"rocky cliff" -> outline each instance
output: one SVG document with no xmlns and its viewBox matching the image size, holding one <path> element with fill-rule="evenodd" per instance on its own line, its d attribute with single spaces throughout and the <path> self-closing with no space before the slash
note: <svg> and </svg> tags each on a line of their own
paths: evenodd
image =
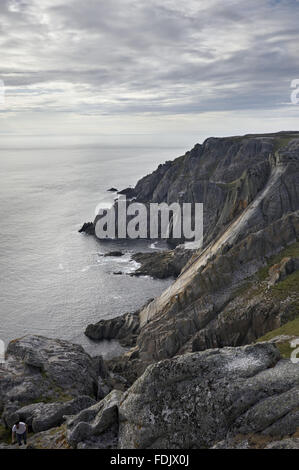
<svg viewBox="0 0 299 470">
<path fill-rule="evenodd" d="M 134 323 L 135 347 L 125 360 L 135 364 L 146 364 L 182 353 L 216 347 L 244 345 L 293 318 L 298 314 L 297 268 L 299 223 L 298 215 L 299 205 L 298 189 L 299 185 L 299 133 L 279 133 L 275 134 L 214 139 L 208 139 L 201 145 L 197 145 L 183 156 L 173 161 L 160 166 L 155 172 L 139 181 L 133 191 L 137 199 L 156 202 L 167 201 L 204 202 L 204 248 L 195 252 L 187 253 L 187 259 L 182 256 L 182 247 L 166 253 L 149 268 L 154 272 L 160 269 L 163 278 L 163 270 L 173 272 L 179 277 L 161 296 L 154 300 L 139 313 L 139 327 L 137 336 L 136 317 Z M 284 281 L 281 276 L 271 285 L 269 269 L 289 253 L 294 259 Z M 185 261 L 175 263 L 176 256 Z M 90 325 L 87 333 L 94 330 Z"/>
<path fill-rule="evenodd" d="M 138 311 L 87 326 L 86 334 L 94 340 L 117 338 L 128 350 L 123 356 L 105 362 L 100 358 L 91 358 L 81 347 L 62 341 L 32 336 L 11 342 L 7 351 L 6 362 L 0 369 L 0 398 L 2 424 L 8 428 L 17 417 L 26 420 L 34 434 L 30 436 L 29 445 L 35 448 L 236 448 L 299 448 L 298 438 L 299 376 L 298 362 L 290 362 L 291 341 L 298 341 L 299 229 L 298 165 L 299 155 L 299 132 L 215 139 L 211 138 L 172 162 L 167 162 L 130 189 L 130 196 L 145 202 L 204 202 L 204 244 L 202 249 L 193 251 L 180 247 L 153 255 L 145 254 L 134 255 L 143 264 L 137 274 L 149 273 L 162 277 L 173 275 L 177 278 L 166 291 Z M 86 227 L 90 234 L 94 234 L 94 225 L 90 222 Z M 0 427 L 0 437 L 7 432 Z"/>
</svg>

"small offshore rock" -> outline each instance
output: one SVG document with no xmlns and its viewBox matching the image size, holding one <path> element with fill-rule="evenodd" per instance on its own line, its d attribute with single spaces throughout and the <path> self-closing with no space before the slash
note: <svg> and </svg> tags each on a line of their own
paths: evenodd
<svg viewBox="0 0 299 470">
<path fill-rule="evenodd" d="M 115 251 L 111 251 L 104 254 L 105 257 L 120 257 L 124 255 L 124 253 L 122 251 L 118 250 L 113 250 Z"/>
<path fill-rule="evenodd" d="M 85 233 L 89 235 L 94 235 L 95 233 L 95 227 L 93 223 L 94 222 L 86 222 L 88 223 L 84 223 L 80 230 L 77 232 L 81 233 Z"/>
</svg>

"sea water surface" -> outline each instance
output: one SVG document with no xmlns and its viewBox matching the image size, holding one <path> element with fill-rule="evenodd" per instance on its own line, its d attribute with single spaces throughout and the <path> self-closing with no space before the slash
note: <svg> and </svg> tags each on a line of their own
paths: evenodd
<svg viewBox="0 0 299 470">
<path fill-rule="evenodd" d="M 145 242 L 123 245 L 128 252 L 123 258 L 104 257 L 99 254 L 116 248 L 113 244 L 99 242 L 93 237 L 77 233 L 83 222 L 93 220 L 96 206 L 105 201 L 109 202 L 113 196 L 106 190 L 112 186 L 120 189 L 136 183 L 139 178 L 154 170 L 158 164 L 185 153 L 183 148 L 105 147 L 94 146 L 55 148 L 0 148 L 0 210 L 1 220 L 0 243 L 0 337 L 7 345 L 10 340 L 28 334 L 41 334 L 49 337 L 65 339 L 82 345 L 91 354 L 114 355 L 120 350 L 116 342 L 94 343 L 84 336 L 84 331 L 87 324 L 119 315 L 139 308 L 149 299 L 158 295 L 170 284 L 170 280 L 154 280 L 148 277 L 137 278 L 126 275 L 113 275 L 115 271 L 131 272 L 135 267 L 134 262 L 130 261 L 130 251 L 152 249 L 149 242 Z"/>
</svg>

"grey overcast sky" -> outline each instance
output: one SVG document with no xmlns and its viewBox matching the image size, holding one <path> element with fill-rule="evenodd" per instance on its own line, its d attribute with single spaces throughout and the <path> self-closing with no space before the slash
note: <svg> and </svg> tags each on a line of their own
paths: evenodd
<svg viewBox="0 0 299 470">
<path fill-rule="evenodd" d="M 16 0 L 1 0 L 0 7 L 0 76 L 5 86 L 5 102 L 0 105 L 1 135 L 25 135 L 98 136 L 102 135 L 137 134 L 140 140 L 190 143 L 210 135 L 225 135 L 299 128 L 299 105 L 290 104 L 291 81 L 299 78 L 299 2 L 294 0 Z"/>
</svg>

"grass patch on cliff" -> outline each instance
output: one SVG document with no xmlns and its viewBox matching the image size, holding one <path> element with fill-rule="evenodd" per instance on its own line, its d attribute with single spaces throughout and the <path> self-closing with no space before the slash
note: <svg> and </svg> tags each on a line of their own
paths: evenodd
<svg viewBox="0 0 299 470">
<path fill-rule="evenodd" d="M 283 335 L 298 336 L 299 338 L 299 311 L 298 313 L 298 317 L 291 321 L 286 323 L 280 327 L 276 329 L 269 332 L 262 337 L 257 340 L 259 342 L 264 341 L 268 341 L 277 336 Z"/>
<path fill-rule="evenodd" d="M 4 427 L 6 426 L 0 425 L 0 442 L 6 443 L 7 444 L 11 444 L 11 430 L 10 430 Z"/>
<path fill-rule="evenodd" d="M 280 300 L 284 300 L 287 296 L 295 295 L 298 294 L 299 278 L 299 271 L 296 271 L 288 276 L 283 280 L 279 282 L 272 287 L 271 288 L 271 292 L 276 298 Z"/>
<path fill-rule="evenodd" d="M 59 391 L 53 396 L 41 396 L 36 398 L 31 401 L 31 403 L 47 403 L 66 402 L 72 400 L 74 397 L 66 393 L 62 393 Z"/>
<path fill-rule="evenodd" d="M 249 291 L 249 290 L 252 286 L 252 282 L 248 281 L 247 281 L 241 285 L 236 289 L 233 292 L 233 298 L 242 296 L 246 295 Z"/>
<path fill-rule="evenodd" d="M 289 142 L 293 139 L 298 137 L 298 135 L 294 134 L 289 134 L 277 137 L 276 137 L 275 141 L 274 150 L 276 152 L 282 148 L 288 145 Z"/>
<path fill-rule="evenodd" d="M 257 342 L 268 341 L 276 337 L 281 335 L 285 335 L 299 337 L 299 312 L 297 312 L 298 316 L 294 320 L 290 321 L 278 328 L 269 332 L 257 340 Z M 283 358 L 290 358 L 291 353 L 294 349 L 290 346 L 289 340 L 284 342 L 278 343 L 276 344 Z"/>
<path fill-rule="evenodd" d="M 276 255 L 273 256 L 267 259 L 267 265 L 263 267 L 259 270 L 257 274 L 260 281 L 264 281 L 268 276 L 268 272 L 270 267 L 280 262 L 283 258 L 288 257 L 298 257 L 299 255 L 299 243 L 298 241 L 288 246 Z"/>
</svg>

